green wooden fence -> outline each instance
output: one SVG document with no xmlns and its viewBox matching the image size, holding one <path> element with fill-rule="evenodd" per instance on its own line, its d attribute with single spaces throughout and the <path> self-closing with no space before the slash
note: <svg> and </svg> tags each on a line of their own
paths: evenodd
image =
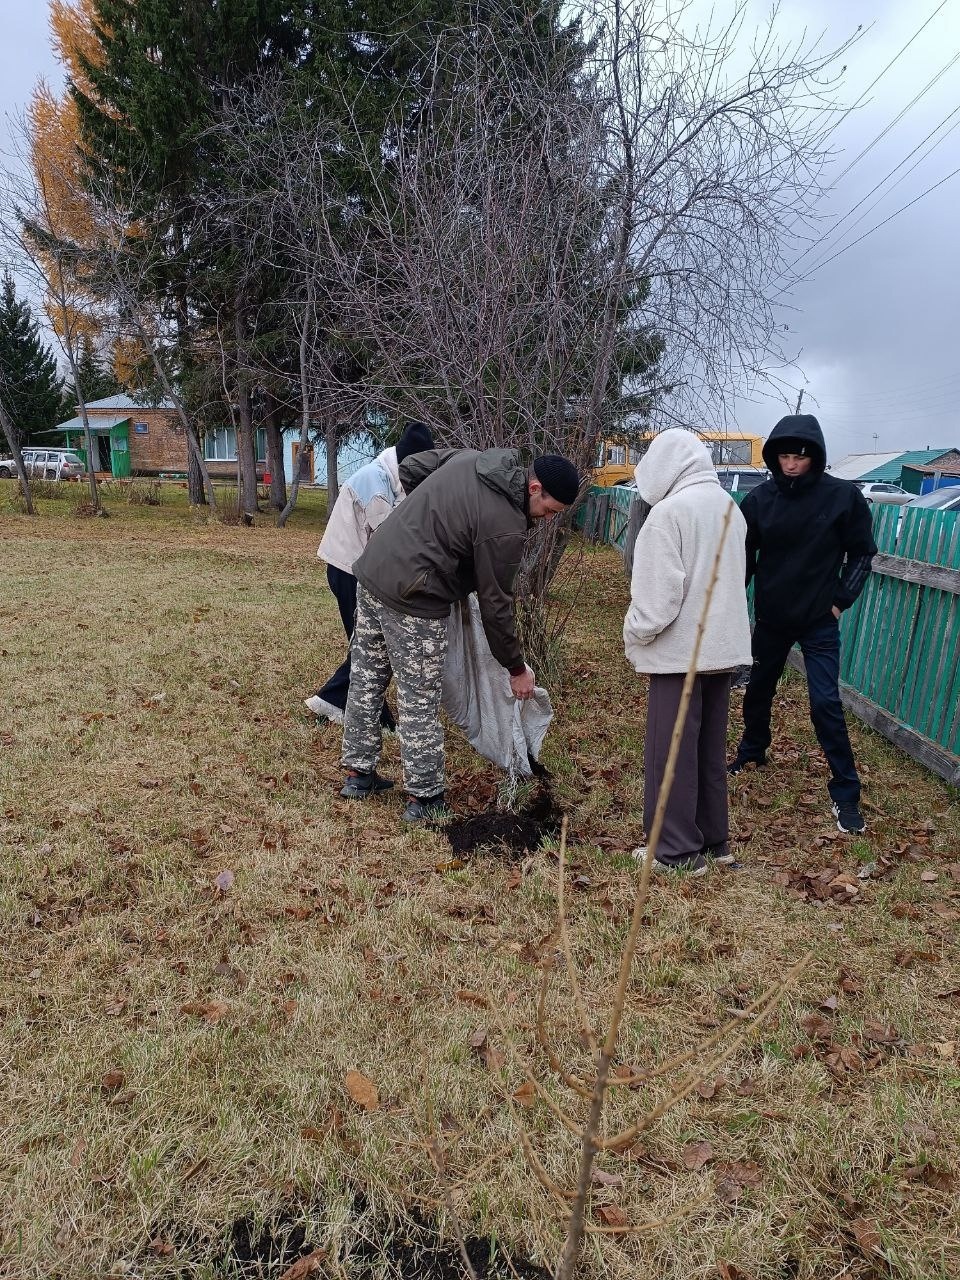
<svg viewBox="0 0 960 1280">
<path fill-rule="evenodd" d="M 868 583 L 855 605 L 842 617 L 841 691 L 845 702 L 859 717 L 954 785 L 960 787 L 960 513 L 876 504 L 873 514 L 878 551 Z M 593 488 L 589 491 L 578 523 L 587 539 L 623 548 L 634 490 Z"/>
</svg>

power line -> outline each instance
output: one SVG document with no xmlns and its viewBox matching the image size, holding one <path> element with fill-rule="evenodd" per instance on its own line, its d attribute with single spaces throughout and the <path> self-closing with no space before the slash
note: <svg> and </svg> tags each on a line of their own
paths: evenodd
<svg viewBox="0 0 960 1280">
<path fill-rule="evenodd" d="M 826 232 L 791 263 L 790 270 L 835 234 L 843 223 L 888 181 L 905 164 L 947 123 L 955 116 L 960 116 L 960 105 L 946 116 L 891 170 Z M 878 205 L 949 137 L 960 124 L 960 118 L 916 162 L 857 220 L 847 230 L 851 230 L 862 222 Z"/>
<path fill-rule="evenodd" d="M 835 187 L 903 118 L 936 84 L 942 77 L 960 58 L 960 53 L 955 53 L 899 113 L 847 166 L 834 180 L 833 186 Z"/>
<path fill-rule="evenodd" d="M 925 190 L 853 241 L 838 250 L 830 256 L 814 265 L 812 269 L 803 276 L 791 282 L 791 287 L 804 282 L 821 269 L 874 233 L 960 173 L 960 166 Z"/>
<path fill-rule="evenodd" d="M 822 140 L 823 144 L 833 135 L 849 114 L 862 104 L 866 97 L 946 5 L 950 0 L 943 0 L 883 68 L 852 105 L 846 109 L 835 123 L 824 135 Z M 960 58 L 959 53 L 951 59 L 897 116 L 834 180 L 830 190 L 834 190 L 837 184 L 908 112 L 936 83 L 947 70 Z M 785 275 L 835 232 L 834 226 L 795 258 L 780 275 Z"/>
<path fill-rule="evenodd" d="M 890 60 L 850 107 L 845 109 L 836 122 L 824 136 L 823 141 L 830 137 L 842 123 L 847 116 L 864 102 L 867 96 L 947 4 L 950 0 L 941 0 L 937 7 Z"/>
</svg>

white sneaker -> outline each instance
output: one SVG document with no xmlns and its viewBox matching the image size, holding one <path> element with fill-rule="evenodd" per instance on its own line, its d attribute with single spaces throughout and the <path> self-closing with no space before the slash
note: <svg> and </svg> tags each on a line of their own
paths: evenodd
<svg viewBox="0 0 960 1280">
<path fill-rule="evenodd" d="M 344 712 L 340 709 L 317 695 L 314 695 L 305 700 L 304 704 L 308 711 L 320 718 L 325 718 L 333 723 L 342 724 L 344 720 Z"/>
</svg>

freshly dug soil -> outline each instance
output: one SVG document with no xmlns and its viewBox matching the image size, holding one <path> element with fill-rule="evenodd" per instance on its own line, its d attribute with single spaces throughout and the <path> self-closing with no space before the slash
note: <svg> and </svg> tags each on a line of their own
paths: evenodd
<svg viewBox="0 0 960 1280">
<path fill-rule="evenodd" d="M 367 1227 L 346 1256 L 339 1259 L 342 1272 L 352 1280 L 369 1280 L 373 1277 L 388 1276 L 393 1280 L 463 1280 L 467 1273 L 456 1244 L 448 1242 L 441 1245 L 429 1222 L 414 1213 L 404 1226 L 386 1226 L 374 1239 Z M 214 1274 L 237 1280 L 276 1280 L 299 1259 L 309 1256 L 320 1245 L 306 1237 L 303 1227 L 281 1217 L 259 1230 L 250 1219 L 235 1224 L 227 1251 L 214 1265 Z M 480 1280 L 506 1280 L 513 1275 L 523 1280 L 551 1280 L 548 1272 L 520 1258 L 506 1259 L 501 1246 L 494 1250 L 488 1239 L 466 1239 L 467 1253 Z M 318 1280 L 329 1274 L 321 1262 L 314 1274 Z"/>
<path fill-rule="evenodd" d="M 517 813 L 490 811 L 450 822 L 444 829 L 454 853 L 458 855 L 469 854 L 481 849 L 510 856 L 520 856 L 536 850 L 544 837 L 555 837 L 559 832 L 563 815 L 555 803 L 548 777 L 540 777 L 538 788 L 525 808 Z"/>
</svg>

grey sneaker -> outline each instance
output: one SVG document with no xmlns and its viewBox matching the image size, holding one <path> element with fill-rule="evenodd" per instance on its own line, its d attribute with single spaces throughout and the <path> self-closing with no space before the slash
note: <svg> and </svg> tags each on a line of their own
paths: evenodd
<svg viewBox="0 0 960 1280">
<path fill-rule="evenodd" d="M 432 797 L 420 797 L 410 796 L 402 817 L 403 821 L 411 825 L 432 823 L 445 821 L 450 815 L 445 804 L 445 793 L 441 792 Z"/>
<path fill-rule="evenodd" d="M 320 718 L 324 718 L 334 723 L 342 724 L 344 720 L 344 711 L 317 695 L 314 695 L 305 700 L 304 704 L 308 711 Z"/>
<path fill-rule="evenodd" d="M 710 869 L 710 862 L 701 854 L 696 854 L 679 863 L 665 863 L 654 857 L 652 871 L 657 875 L 675 874 L 698 878 L 707 874 Z M 642 862 L 646 856 L 647 846 L 640 846 L 632 851 L 632 855 L 638 862 Z"/>
<path fill-rule="evenodd" d="M 849 834 L 862 834 L 866 828 L 865 821 L 857 805 L 853 803 L 841 804 L 833 803 L 832 812 L 836 819 L 838 831 Z"/>
<path fill-rule="evenodd" d="M 737 865 L 736 856 L 730 852 L 728 845 L 718 845 L 716 846 L 706 846 L 702 851 L 702 855 L 713 865 L 732 867 Z"/>
<path fill-rule="evenodd" d="M 369 773 L 354 773 L 348 775 L 346 781 L 339 794 L 342 798 L 363 799 L 375 794 L 391 789 L 394 783 L 373 771 Z"/>
</svg>

